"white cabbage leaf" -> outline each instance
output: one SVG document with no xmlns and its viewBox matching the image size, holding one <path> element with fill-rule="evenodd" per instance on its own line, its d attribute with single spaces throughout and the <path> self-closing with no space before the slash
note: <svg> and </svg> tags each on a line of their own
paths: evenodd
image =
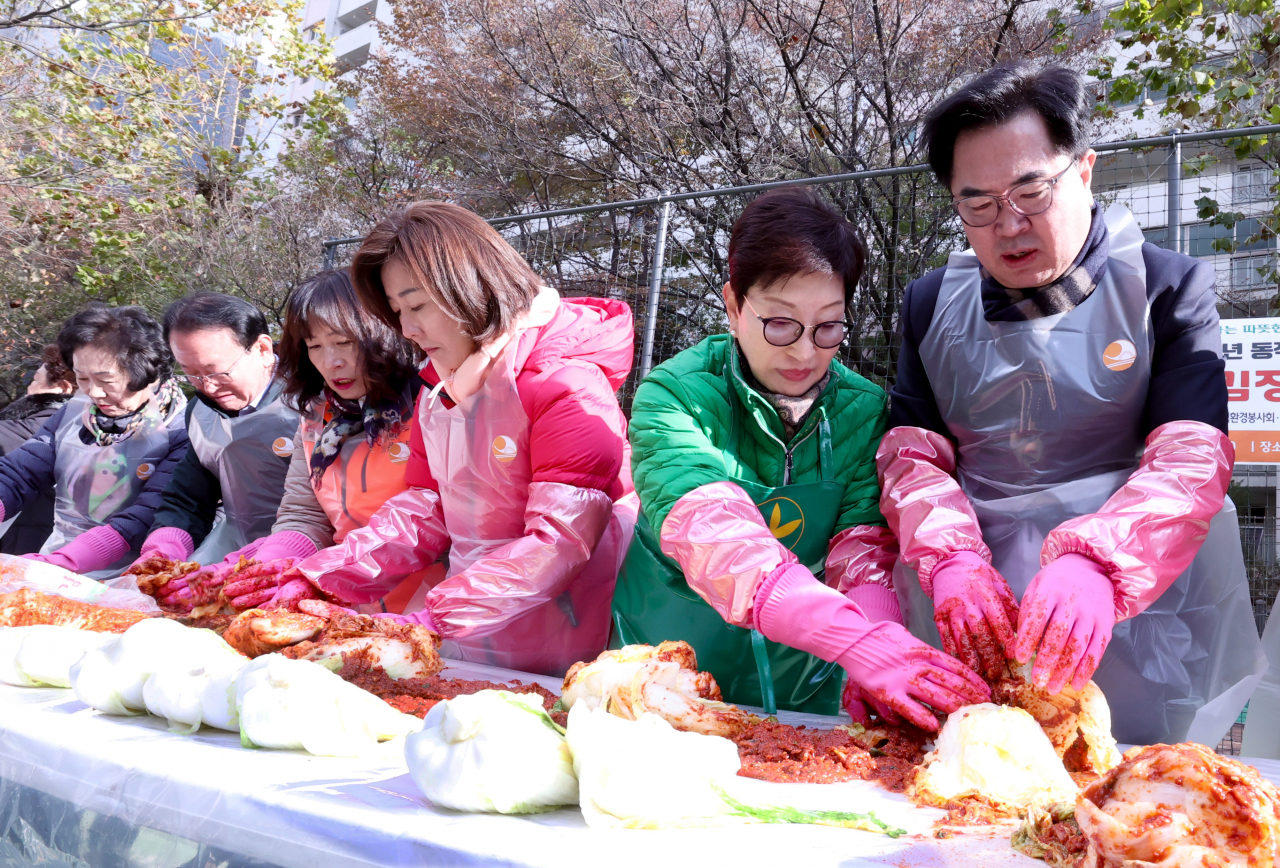
<svg viewBox="0 0 1280 868">
<path fill-rule="evenodd" d="M 102 647 L 118 638 L 115 634 L 101 633 L 57 625 L 34 625 L 19 627 L 0 627 L 0 682 L 23 687 L 69 687 L 69 668 L 88 650 Z"/>
<path fill-rule="evenodd" d="M 578 803 L 578 786 L 571 755 L 562 731 L 550 718 L 537 694 L 516 694 L 505 691 L 486 690 L 437 703 L 426 716 L 422 730 L 406 739 L 406 761 L 415 783 L 435 805 L 463 811 L 511 814 L 533 813 Z"/>
<path fill-rule="evenodd" d="M 965 707 L 950 716 L 937 737 L 934 750 L 927 757 L 917 785 L 945 801 L 973 793 L 1020 807 L 1042 807 L 1059 802 L 1074 802 L 1079 791 L 1041 727 L 1029 713 L 1019 708 L 984 703 Z"/>
<path fill-rule="evenodd" d="M 727 739 L 677 730 L 656 714 L 645 714 L 635 721 L 626 720 L 580 701 L 569 712 L 567 739 L 579 785 L 579 803 L 588 826 L 595 828 L 661 828 L 748 823 L 719 793 L 729 788 L 741 765 L 736 745 Z"/>
<path fill-rule="evenodd" d="M 399 712 L 379 698 L 346 681 L 319 664 L 304 660 L 295 660 L 273 653 L 253 659 L 236 678 L 236 702 L 239 716 L 241 740 L 245 746 L 281 749 L 302 749 L 319 756 L 359 756 L 377 747 L 378 743 L 418 731 L 423 723 L 418 718 Z"/>
<path fill-rule="evenodd" d="M 70 686 L 80 700 L 91 707 L 109 714 L 139 714 L 147 710 L 143 693 L 145 684 L 155 670 L 161 666 L 186 661 L 209 652 L 210 648 L 227 644 L 212 631 L 190 628 L 168 619 L 154 618 L 138 622 L 106 646 L 86 652 L 70 670 Z"/>
<path fill-rule="evenodd" d="M 159 665 L 145 683 L 143 693 L 146 708 L 153 715 L 165 718 L 174 732 L 193 733 L 202 724 L 234 732 L 239 732 L 239 720 L 236 705 L 236 678 L 250 661 L 215 634 L 209 633 L 216 641 L 203 641 L 187 655 L 180 655 Z"/>
</svg>

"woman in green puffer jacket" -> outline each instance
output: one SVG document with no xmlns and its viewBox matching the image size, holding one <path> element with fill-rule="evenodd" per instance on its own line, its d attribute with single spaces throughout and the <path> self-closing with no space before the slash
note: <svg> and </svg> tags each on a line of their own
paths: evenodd
<svg viewBox="0 0 1280 868">
<path fill-rule="evenodd" d="M 620 640 L 627 644 L 683 639 L 695 647 L 700 667 L 716 676 L 727 701 L 835 715 L 842 704 L 857 720 L 868 721 L 867 705 L 886 721 L 907 720 L 933 730 L 938 723 L 925 705 L 946 712 L 990 696 L 984 684 L 962 664 L 912 637 L 903 627 L 890 577 L 898 549 L 880 513 L 874 454 L 887 424 L 884 392 L 834 359 L 848 331 L 847 308 L 862 271 L 867 249 L 856 231 L 835 208 L 806 187 L 766 193 L 748 206 L 733 227 L 729 249 L 730 282 L 723 289 L 731 333 L 713 336 L 656 368 L 637 389 L 630 426 L 633 477 L 644 509 L 617 585 L 613 610 Z M 850 679 L 842 701 L 841 685 L 846 672 Z"/>
</svg>

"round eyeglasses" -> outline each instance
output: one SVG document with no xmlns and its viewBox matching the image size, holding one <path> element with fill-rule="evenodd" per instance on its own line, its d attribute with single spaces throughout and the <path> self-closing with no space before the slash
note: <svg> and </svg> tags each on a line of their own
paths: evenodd
<svg viewBox="0 0 1280 868">
<path fill-rule="evenodd" d="M 1044 212 L 1052 205 L 1054 187 L 1070 168 L 1077 163 L 1073 159 L 1061 172 L 1051 178 L 1034 180 L 1011 187 L 1005 195 L 974 195 L 957 200 L 953 206 L 963 222 L 970 227 L 979 228 L 991 225 L 998 219 L 1002 202 L 1006 202 L 1013 211 L 1023 216 L 1033 216 Z"/>
<path fill-rule="evenodd" d="M 232 382 L 232 373 L 237 365 L 248 355 L 253 351 L 251 347 L 225 372 L 206 375 L 196 375 L 176 374 L 175 377 L 202 391 L 206 388 L 227 385 Z"/>
<path fill-rule="evenodd" d="M 807 330 L 811 330 L 813 343 L 820 349 L 832 349 L 841 345 L 847 336 L 849 328 L 846 321 L 830 321 L 808 326 L 794 319 L 786 317 L 763 317 L 758 314 L 747 299 L 743 302 L 762 323 L 764 338 L 771 345 L 781 347 L 792 345 L 798 341 Z"/>
</svg>

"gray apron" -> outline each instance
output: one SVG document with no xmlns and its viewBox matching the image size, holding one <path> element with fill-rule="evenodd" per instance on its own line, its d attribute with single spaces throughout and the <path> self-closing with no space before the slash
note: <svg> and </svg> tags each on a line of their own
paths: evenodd
<svg viewBox="0 0 1280 868">
<path fill-rule="evenodd" d="M 972 250 L 950 256 L 932 323 L 919 349 L 944 420 L 958 444 L 958 475 L 962 489 L 971 500 L 995 565 L 1020 599 L 1040 567 L 1040 551 L 1046 535 L 1063 521 L 1097 511 L 1138 466 L 1144 439 L 1143 423 L 1153 346 L 1140 230 L 1127 209 L 1117 205 L 1105 212 L 1111 251 L 1103 279 L 1087 301 L 1066 314 L 1020 322 L 986 322 L 981 303 L 979 265 Z M 1140 744 L 1192 740 L 1216 746 L 1248 699 L 1265 663 L 1253 619 L 1234 506 L 1225 498 L 1193 563 L 1157 601 L 1137 617 L 1116 625 L 1108 648 L 1094 678 L 1110 703 L 1115 738 L 1122 742 Z M 932 608 L 914 575 L 899 565 L 898 595 L 913 634 L 937 644 Z"/>
<path fill-rule="evenodd" d="M 299 424 L 299 414 L 279 398 L 284 383 L 277 379 L 272 382 L 256 409 L 246 409 L 234 418 L 223 415 L 203 402 L 198 402 L 192 413 L 188 432 L 191 444 L 203 466 L 219 478 L 222 494 L 220 517 L 190 559 L 203 564 L 219 562 L 229 553 L 270 534 L 284 490 L 284 484 Z"/>
<path fill-rule="evenodd" d="M 184 426 L 186 400 L 180 393 L 164 418 L 151 406 L 144 410 L 145 420 L 125 440 L 106 446 L 83 443 L 79 435 L 93 404 L 82 394 L 70 399 L 54 437 L 56 490 L 54 528 L 40 551 L 47 554 L 57 550 L 84 532 L 105 523 L 115 513 L 133 504 L 158 465 L 170 452 L 170 429 Z M 85 574 L 91 578 L 100 579 L 117 575 L 139 555 L 133 550 L 108 568 Z"/>
</svg>

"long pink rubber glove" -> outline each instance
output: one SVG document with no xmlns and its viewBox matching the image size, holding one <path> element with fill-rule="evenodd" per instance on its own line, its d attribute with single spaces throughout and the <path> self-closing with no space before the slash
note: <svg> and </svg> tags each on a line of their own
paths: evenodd
<svg viewBox="0 0 1280 868">
<path fill-rule="evenodd" d="M 1015 654 L 1023 662 L 1038 654 L 1032 677 L 1055 693 L 1068 680 L 1081 687 L 1095 671 L 1115 623 L 1137 616 L 1161 596 L 1193 560 L 1215 514 L 1222 508 L 1234 461 L 1234 446 L 1220 430 L 1201 422 L 1177 421 L 1160 426 L 1148 436 L 1140 464 L 1129 480 L 1094 513 L 1066 521 L 1048 534 L 1041 551 L 1042 568 L 1024 596 Z"/>
<path fill-rule="evenodd" d="M 351 531 L 340 544 L 319 551 L 299 563 L 287 579 L 305 578 L 326 595 L 349 603 L 369 603 L 380 599 L 393 590 L 408 576 L 432 564 L 449 544 L 449 536 L 444 524 L 439 495 L 435 490 L 414 488 L 402 492 L 389 499 L 371 517 L 367 526 Z"/>
<path fill-rule="evenodd" d="M 604 491 L 555 482 L 534 482 L 529 485 L 524 518 L 524 533 L 431 588 L 426 596 L 425 615 L 414 620 L 447 638 L 459 639 L 492 635 L 522 614 L 549 603 L 565 592 L 590 560 L 613 516 L 613 501 Z"/>
<path fill-rule="evenodd" d="M 134 562 L 135 566 L 147 560 L 154 554 L 176 561 L 186 561 L 191 555 L 195 548 L 191 535 L 183 529 L 174 527 L 161 527 L 151 532 L 144 542 L 140 550 L 140 557 Z"/>
<path fill-rule="evenodd" d="M 918 571 L 922 591 L 932 599 L 932 575 L 939 562 L 958 551 L 973 551 L 989 562 L 992 554 L 984 543 L 973 506 L 955 478 L 956 458 L 954 446 L 947 438 L 922 428 L 901 426 L 890 430 L 882 440 L 876 458 L 881 484 L 881 511 L 899 541 L 902 559 Z"/>
<path fill-rule="evenodd" d="M 846 594 L 872 621 L 889 620 L 899 624 L 903 622 L 893 583 L 893 568 L 899 556 L 898 543 L 892 531 L 886 527 L 858 525 L 846 529 L 836 534 L 829 544 L 824 576 L 825 583 Z"/>
<path fill-rule="evenodd" d="M 796 557 L 774 537 L 755 503 L 739 485 L 726 481 L 703 485 L 684 495 L 672 506 L 661 527 L 660 546 L 663 553 L 672 558 L 681 566 L 687 584 L 729 624 L 749 628 L 753 626 L 753 606 L 758 588 L 780 565 L 797 563 Z"/>
<path fill-rule="evenodd" d="M 818 581 L 803 565 L 792 564 L 780 567 L 758 590 L 754 606 L 756 627 L 767 639 L 809 652 L 825 660 L 838 662 L 882 715 L 892 723 L 900 715 L 918 727 L 935 732 L 940 724 L 925 704 L 949 714 L 964 705 L 990 700 L 989 687 L 957 660 L 919 641 L 900 625 L 888 622 L 871 623 L 844 595 Z"/>
<path fill-rule="evenodd" d="M 1048 564 L 1033 579 L 1024 596 L 1015 651 L 1017 661 L 1024 663 L 1035 654 L 1032 678 L 1034 684 L 1056 696 L 1070 679 L 1075 690 L 1083 689 L 1102 659 L 1116 621 L 1114 586 L 1101 566 L 1083 555 L 1069 553 Z"/>
<path fill-rule="evenodd" d="M 1012 659 L 1018 618 L 1018 604 L 1005 579 L 983 558 L 975 552 L 961 551 L 946 558 L 935 567 L 932 577 L 934 620 L 939 630 L 944 650 L 976 671 L 993 678 L 1000 676 L 1007 659 Z"/>
<path fill-rule="evenodd" d="M 1222 509 L 1235 458 L 1234 444 L 1219 430 L 1203 423 L 1177 420 L 1158 427 L 1148 436 L 1139 467 L 1125 484 L 1095 513 L 1066 521 L 1049 533 L 1041 549 L 1042 568 L 1067 553 L 1080 553 L 1101 565 L 1114 585 L 1118 621 L 1129 619 L 1144 611 L 1185 571 L 1197 554 L 1215 514 Z"/>
<path fill-rule="evenodd" d="M 107 568 L 126 554 L 131 546 L 111 525 L 100 525 L 84 532 L 56 551 L 43 555 L 34 553 L 22 556 L 30 560 L 40 561 L 61 567 L 75 573 L 86 573 Z"/>
</svg>

